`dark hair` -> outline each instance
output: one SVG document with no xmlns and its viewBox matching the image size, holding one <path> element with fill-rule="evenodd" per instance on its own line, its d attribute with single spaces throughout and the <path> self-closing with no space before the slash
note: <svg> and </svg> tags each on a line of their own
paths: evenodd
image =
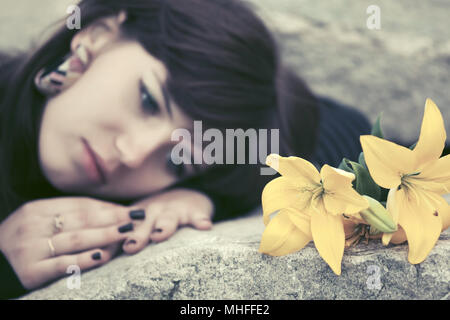
<svg viewBox="0 0 450 320">
<path fill-rule="evenodd" d="M 172 99 L 193 119 L 202 120 L 203 126 L 223 130 L 227 128 L 280 128 L 280 154 L 285 155 L 300 155 L 306 158 L 311 157 L 315 145 L 318 117 L 316 98 L 296 74 L 282 65 L 276 41 L 249 3 L 235 0 L 83 0 L 80 4 L 82 22 L 85 27 L 100 18 L 117 14 L 122 10 L 127 13 L 127 19 L 122 26 L 123 35 L 141 43 L 147 51 L 164 63 L 169 72 L 167 87 Z M 38 161 L 38 137 L 45 99 L 35 88 L 33 80 L 38 71 L 70 52 L 70 41 L 77 30 L 70 30 L 64 26 L 43 45 L 33 52 L 9 57 L 0 57 L 5 63 L 0 63 L 0 144 L 1 148 L 0 161 L 0 219 L 12 212 L 17 206 L 32 199 L 63 195 L 49 184 L 43 176 Z M 259 170 L 262 165 L 217 165 L 203 173 L 177 185 L 193 187 L 204 191 L 215 199 L 222 201 L 230 215 L 241 213 L 259 204 L 262 187 L 275 176 L 261 176 Z M 224 218 L 219 215 L 215 219 Z"/>
</svg>

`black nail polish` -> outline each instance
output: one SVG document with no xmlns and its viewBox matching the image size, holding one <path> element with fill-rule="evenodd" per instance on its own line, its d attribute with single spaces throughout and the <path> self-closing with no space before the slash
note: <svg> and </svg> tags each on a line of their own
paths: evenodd
<svg viewBox="0 0 450 320">
<path fill-rule="evenodd" d="M 123 233 L 131 231 L 135 228 L 134 227 L 132 223 L 131 223 L 124 225 L 118 228 L 118 231 L 121 233 Z"/>
<path fill-rule="evenodd" d="M 101 260 L 101 253 L 99 252 L 95 252 L 97 253 L 92 254 L 92 259 L 95 260 Z"/>
<path fill-rule="evenodd" d="M 158 232 L 159 233 L 163 231 L 162 229 L 158 228 L 159 229 L 155 229 L 154 232 Z"/>
<path fill-rule="evenodd" d="M 138 210 L 133 210 L 129 212 L 129 215 L 131 219 L 136 220 L 144 220 L 146 215 L 145 210 L 141 209 L 136 209 Z"/>
<path fill-rule="evenodd" d="M 132 240 L 127 241 L 126 245 L 132 244 L 136 244 L 136 241 L 132 239 Z"/>
</svg>

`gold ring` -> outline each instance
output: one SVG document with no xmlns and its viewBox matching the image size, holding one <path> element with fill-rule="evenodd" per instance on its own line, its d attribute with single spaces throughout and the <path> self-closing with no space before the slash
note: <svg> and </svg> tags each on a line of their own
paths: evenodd
<svg viewBox="0 0 450 320">
<path fill-rule="evenodd" d="M 55 234 L 61 232 L 63 228 L 64 220 L 62 215 L 60 214 L 56 214 L 54 217 L 53 221 L 54 231 Z"/>
<path fill-rule="evenodd" d="M 48 245 L 50 249 L 51 255 L 53 258 L 56 254 L 56 251 L 52 242 L 50 238 L 48 240 Z"/>
</svg>

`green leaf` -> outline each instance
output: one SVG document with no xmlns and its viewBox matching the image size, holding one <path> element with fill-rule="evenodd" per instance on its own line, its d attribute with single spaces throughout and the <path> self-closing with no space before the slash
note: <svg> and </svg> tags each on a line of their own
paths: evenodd
<svg viewBox="0 0 450 320">
<path fill-rule="evenodd" d="M 372 128 L 371 135 L 376 136 L 380 138 L 384 139 L 384 135 L 381 128 L 381 118 L 383 113 L 380 113 L 375 123 Z"/>
<path fill-rule="evenodd" d="M 370 175 L 369 171 L 360 164 L 352 161 L 349 162 L 353 169 L 354 173 L 356 177 L 356 181 L 355 188 L 358 193 L 362 195 L 367 195 L 379 201 L 381 192 L 380 188 L 374 181 Z"/>
<path fill-rule="evenodd" d="M 354 172 L 348 165 L 349 161 L 350 162 L 347 158 L 343 158 L 343 159 L 338 168 L 347 172 L 354 173 Z"/>
<path fill-rule="evenodd" d="M 367 165 L 365 161 L 364 154 L 362 151 L 359 156 L 359 157 L 358 161 L 360 165 L 361 165 L 366 169 L 368 169 Z"/>
<path fill-rule="evenodd" d="M 381 191 L 380 197 L 379 201 L 386 207 L 386 203 L 389 191 L 389 189 L 387 189 L 380 187 Z"/>
<path fill-rule="evenodd" d="M 367 200 L 369 204 L 369 208 L 360 211 L 360 215 L 364 220 L 377 230 L 389 233 L 397 231 L 397 224 L 393 220 L 392 216 L 382 204 L 374 199 L 370 197 L 365 195 L 366 196 L 362 196 Z"/>
</svg>

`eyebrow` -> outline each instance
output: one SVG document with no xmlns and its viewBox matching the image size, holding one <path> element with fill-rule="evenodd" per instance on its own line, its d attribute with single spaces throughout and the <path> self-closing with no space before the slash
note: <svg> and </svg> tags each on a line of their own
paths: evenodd
<svg viewBox="0 0 450 320">
<path fill-rule="evenodd" d="M 171 106 L 170 98 L 167 90 L 166 83 L 162 82 L 161 80 L 156 73 L 157 72 L 152 71 L 160 86 L 161 87 L 164 99 L 165 107 L 168 113 L 170 118 L 173 119 L 172 111 Z"/>
</svg>

